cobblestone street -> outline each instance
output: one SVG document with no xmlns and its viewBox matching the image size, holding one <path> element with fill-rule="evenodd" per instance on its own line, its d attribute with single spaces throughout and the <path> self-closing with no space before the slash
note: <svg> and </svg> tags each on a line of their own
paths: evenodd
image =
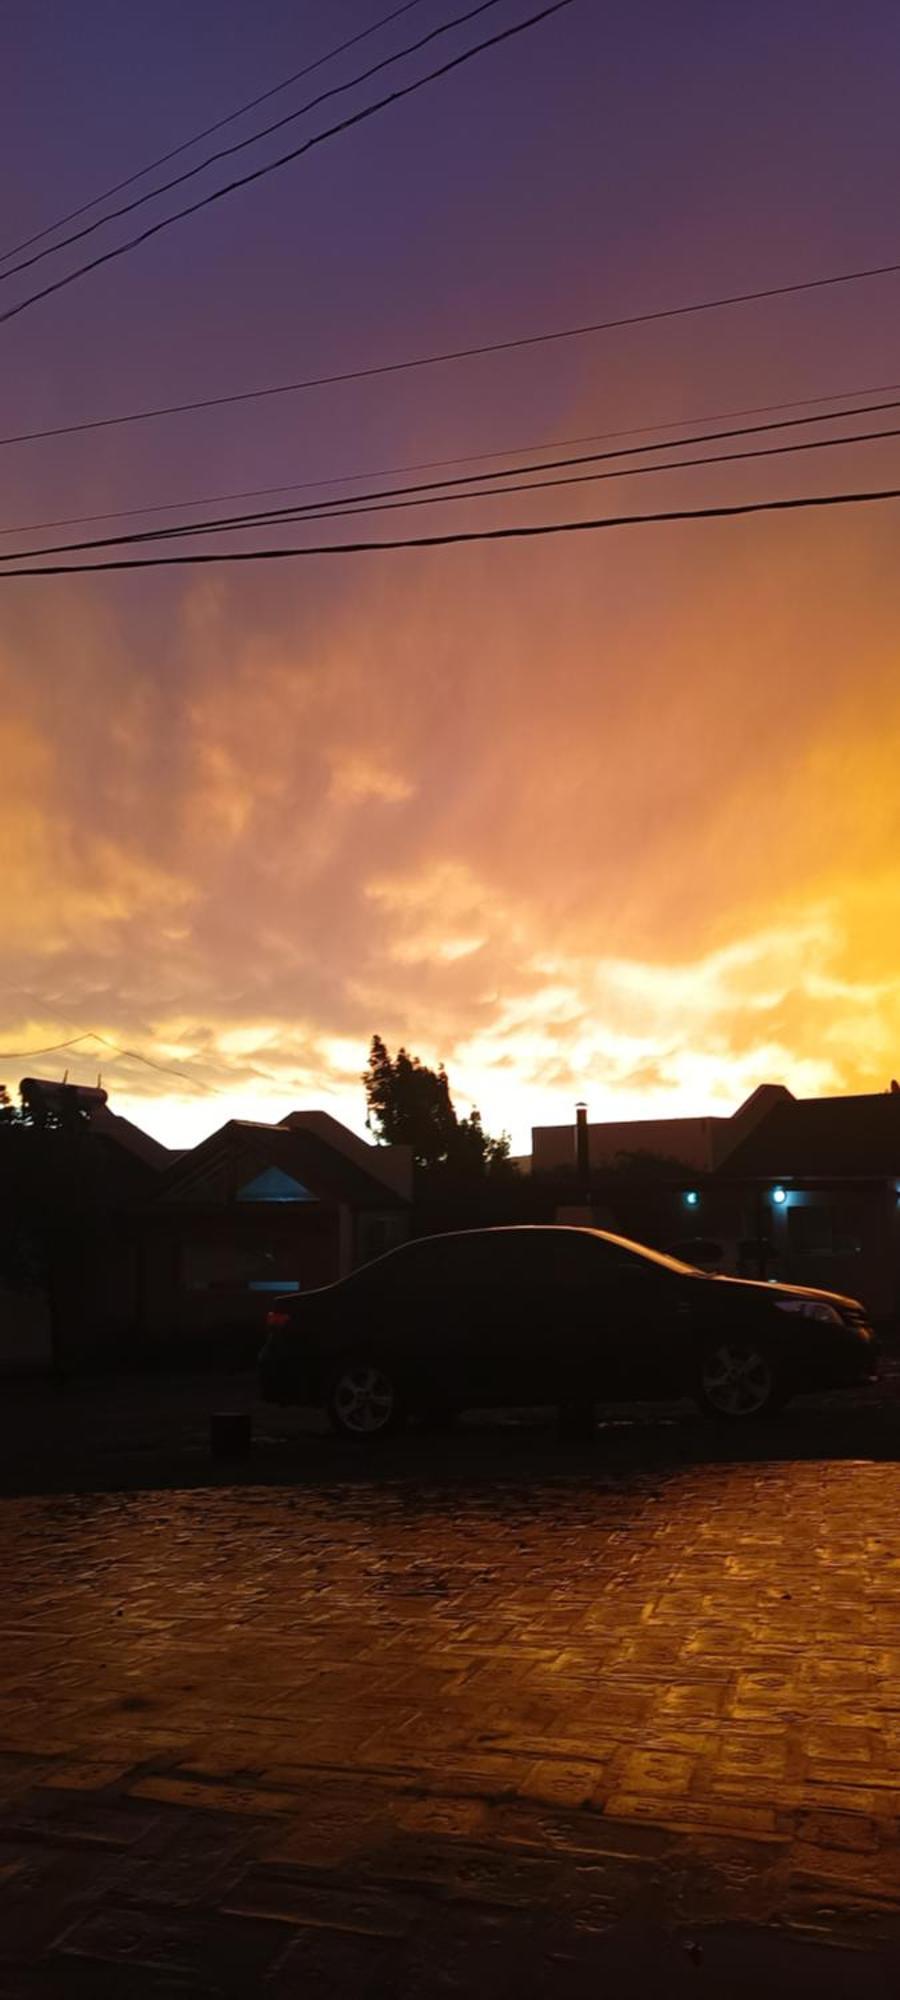
<svg viewBox="0 0 900 2000">
<path fill-rule="evenodd" d="M 259 1485 L 252 1463 L 234 1486 L 22 1495 L 3 1502 L 4 1660 L 0 1754 L 0 1994 L 97 1996 L 489 1993 L 536 1995 L 790 1991 L 802 1978 L 823 1995 L 896 1991 L 900 1864 L 900 1464 L 845 1457 L 638 1465 L 604 1459 L 602 1444 L 568 1462 L 534 1442 L 514 1455 L 444 1439 L 411 1465 L 398 1447 L 377 1476 L 347 1470 L 346 1458 L 321 1441 L 306 1477 Z"/>
</svg>

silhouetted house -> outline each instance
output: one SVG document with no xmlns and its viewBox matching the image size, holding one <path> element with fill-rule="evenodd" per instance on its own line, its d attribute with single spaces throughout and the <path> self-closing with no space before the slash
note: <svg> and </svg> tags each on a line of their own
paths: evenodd
<svg viewBox="0 0 900 2000">
<path fill-rule="evenodd" d="M 325 1112 L 294 1112 L 277 1125 L 232 1120 L 178 1161 L 163 1177 L 143 1218 L 136 1324 L 143 1343 L 177 1340 L 191 1344 L 217 1334 L 257 1335 L 263 1327 L 267 1295 L 324 1285 L 405 1239 L 410 1230 L 411 1156 L 408 1148 L 370 1146 Z"/>
<path fill-rule="evenodd" d="M 729 1150 L 724 1164 L 728 1173 L 789 1177 L 826 1176 L 836 1178 L 900 1177 L 900 1094 L 890 1092 L 805 1099 L 797 1099 L 785 1090 L 770 1108 L 764 1120 Z"/>
<path fill-rule="evenodd" d="M 585 1117 L 570 1124 L 532 1127 L 532 1171 L 537 1174 L 568 1172 L 582 1174 L 585 1157 L 593 1170 L 613 1167 L 624 1158 L 668 1160 L 702 1173 L 713 1171 L 784 1101 L 794 1101 L 783 1085 L 760 1085 L 731 1116 L 672 1117 L 589 1122 Z"/>
<path fill-rule="evenodd" d="M 879 1317 L 900 1313 L 900 1093 L 885 1093 L 799 1100 L 789 1096 L 773 1107 L 766 1119 L 729 1154 L 721 1177 L 755 1186 L 780 1275 L 789 1279 L 862 1296 Z"/>
<path fill-rule="evenodd" d="M 5 1121 L 0 1128 L 0 1367 L 41 1367 L 53 1359 L 62 1363 L 95 1347 L 108 1325 L 133 1325 L 136 1303 L 138 1217 L 163 1169 L 175 1156 L 135 1125 L 109 1111 L 105 1092 L 29 1077 L 19 1087 L 27 1122 Z"/>
<path fill-rule="evenodd" d="M 108 1108 L 106 1093 L 31 1079 L 21 1089 L 31 1123 L 0 1123 L 0 1364 L 41 1366 L 51 1358 L 71 1367 L 98 1361 L 130 1362 L 163 1345 L 216 1350 L 219 1335 L 258 1335 L 263 1327 L 267 1293 L 322 1285 L 403 1240 L 409 1231 L 413 1161 L 408 1148 L 369 1145 L 324 1111 L 293 1112 L 275 1126 L 233 1120 L 191 1151 L 175 1153 Z"/>
<path fill-rule="evenodd" d="M 583 1115 L 568 1126 L 534 1129 L 533 1184 L 553 1194 L 557 1220 L 589 1220 L 694 1260 L 712 1259 L 718 1246 L 723 1270 L 750 1276 L 775 1277 L 862 1297 L 880 1320 L 900 1315 L 900 1092 L 798 1100 L 783 1086 L 763 1085 L 729 1118 L 654 1120 L 590 1124 Z"/>
</svg>

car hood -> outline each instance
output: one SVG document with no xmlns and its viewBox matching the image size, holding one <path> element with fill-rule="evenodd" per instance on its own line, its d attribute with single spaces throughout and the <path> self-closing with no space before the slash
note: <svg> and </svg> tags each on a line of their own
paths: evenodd
<svg viewBox="0 0 900 2000">
<path fill-rule="evenodd" d="M 781 1282 L 769 1282 L 762 1280 L 738 1279 L 718 1274 L 708 1274 L 708 1281 L 717 1285 L 736 1286 L 741 1290 L 765 1293 L 770 1299 L 805 1299 L 825 1302 L 832 1305 L 858 1311 L 863 1310 L 860 1300 L 828 1290 Z"/>
</svg>

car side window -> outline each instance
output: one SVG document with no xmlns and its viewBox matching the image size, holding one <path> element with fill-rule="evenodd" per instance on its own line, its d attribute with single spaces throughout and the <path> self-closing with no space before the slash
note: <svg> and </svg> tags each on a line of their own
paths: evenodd
<svg viewBox="0 0 900 2000">
<path fill-rule="evenodd" d="M 432 1239 L 425 1239 L 407 1245 L 383 1260 L 377 1268 L 377 1286 L 393 1297 L 402 1298 L 431 1288 L 438 1289 L 446 1283 L 453 1263 L 450 1243 Z"/>
<path fill-rule="evenodd" d="M 385 1290 L 398 1298 L 433 1290 L 436 1294 L 449 1291 L 475 1293 L 503 1288 L 510 1291 L 552 1276 L 551 1231 L 489 1230 L 427 1239 L 408 1245 L 381 1264 L 380 1273 Z"/>
<path fill-rule="evenodd" d="M 556 1244 L 554 1261 L 556 1281 L 565 1286 L 602 1285 L 631 1272 L 642 1269 L 641 1260 L 616 1244 L 600 1237 L 582 1236 L 573 1231 L 560 1231 Z"/>
<path fill-rule="evenodd" d="M 482 1267 L 486 1280 L 511 1292 L 544 1286 L 553 1282 L 553 1233 L 551 1229 L 523 1227 L 491 1232 L 490 1248 Z"/>
</svg>

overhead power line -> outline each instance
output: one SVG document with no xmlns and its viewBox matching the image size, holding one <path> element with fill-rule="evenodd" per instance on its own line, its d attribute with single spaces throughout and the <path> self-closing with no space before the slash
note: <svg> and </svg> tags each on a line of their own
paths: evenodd
<svg viewBox="0 0 900 2000">
<path fill-rule="evenodd" d="M 90 575 L 103 572 L 169 567 L 207 566 L 304 558 L 440 548 L 455 545 L 532 539 L 636 526 L 731 518 L 768 513 L 880 503 L 900 499 L 900 488 L 782 498 L 676 510 L 474 530 L 460 530 L 438 535 L 274 548 L 191 553 L 160 556 L 126 556 L 85 564 L 57 564 L 0 571 L 0 582 L 17 578 L 68 575 Z"/>
<path fill-rule="evenodd" d="M 423 0 L 404 0 L 404 3 L 363 30 L 332 48 L 323 55 L 290 75 L 163 154 L 17 244 L 0 253 L 0 263 L 4 263 L 122 191 L 203 141 L 348 51 L 421 4 Z"/>
<path fill-rule="evenodd" d="M 573 0 L 551 0 L 541 9 L 474 45 L 419 78 L 360 109 L 273 160 L 227 183 L 188 205 L 157 221 L 124 242 L 98 255 L 41 288 L 0 313 L 0 325 L 98 268 L 129 253 L 162 231 L 235 192 L 283 168 L 327 140 L 350 130 L 384 110 L 448 75 L 490 49 L 505 43 L 573 5 Z"/>
<path fill-rule="evenodd" d="M 209 518 L 200 522 L 176 523 L 158 528 L 15 551 L 0 557 L 0 575 L 6 573 L 2 565 L 59 554 L 86 553 L 103 548 L 133 546 L 212 535 L 250 532 L 262 526 L 286 526 L 303 521 L 351 519 L 359 515 L 541 492 L 550 489 L 710 466 L 893 439 L 900 435 L 898 427 L 822 439 L 807 439 L 652 463 L 608 466 L 607 460 L 659 449 L 658 445 L 633 446 L 630 453 L 609 452 L 584 455 L 482 474 L 312 502 L 300 506 Z M 604 461 L 604 470 L 584 472 L 568 469 Z M 473 489 L 471 481 L 475 478 L 507 482 Z M 684 445 L 730 435 L 723 432 L 680 442 Z M 546 472 L 558 475 L 550 478 L 530 477 Z M 764 425 L 758 431 L 779 427 Z"/>
<path fill-rule="evenodd" d="M 409 55 L 415 54 L 439 37 L 452 31 L 499 4 L 499 0 L 480 0 L 468 11 L 443 22 L 413 43 L 383 58 L 366 70 L 347 80 L 324 91 L 302 106 L 246 137 L 214 152 L 177 175 L 88 223 L 52 245 L 47 246 L 0 273 L 0 282 L 10 279 L 50 256 L 55 255 L 110 223 L 159 198 L 220 162 L 256 144 L 316 109 L 329 100 L 356 88 Z"/>
<path fill-rule="evenodd" d="M 676 305 L 441 351 L 314 376 L 160 406 L 154 406 L 0 437 L 0 447 L 46 440 L 267 399 L 510 352 L 739 306 L 900 273 L 900 262 Z"/>
<path fill-rule="evenodd" d="M 481 463 L 486 460 L 563 448 L 568 445 L 603 443 L 622 437 L 641 436 L 653 430 L 665 432 L 699 423 L 724 423 L 734 418 L 839 401 L 847 397 L 886 394 L 887 390 L 900 389 L 900 383 L 847 389 L 830 395 L 735 409 L 611 431 L 544 440 L 482 452 L 343 473 L 255 489 L 244 489 L 91 513 L 0 527 L 0 537 L 137 517 L 249 499 L 261 499 L 352 482 Z M 787 429 L 795 422 L 824 423 L 898 407 L 900 403 L 893 400 L 875 404 L 858 404 L 803 419 L 788 419 L 768 425 L 748 426 L 730 432 L 714 431 L 708 437 L 751 435 L 765 429 Z M 648 449 L 663 448 L 665 442 L 679 448 L 701 440 L 689 437 L 677 440 L 661 439 Z M 502 475 L 471 473 L 471 479 Z M 628 456 L 624 447 L 614 456 Z"/>
<path fill-rule="evenodd" d="M 94 1033 L 91 1038 L 121 1057 L 141 1063 L 159 1073 L 173 1077 L 182 1082 L 188 1082 L 194 1088 L 209 1094 L 218 1095 L 216 1088 L 192 1077 L 188 1071 L 163 1064 L 137 1051 L 118 1045 L 102 1034 Z"/>
<path fill-rule="evenodd" d="M 79 1045 L 86 1040 L 94 1039 L 90 1034 L 83 1034 L 58 1043 L 24 1050 L 16 1050 L 0 1052 L 0 1061 L 26 1061 L 36 1056 L 66 1051 Z"/>
<path fill-rule="evenodd" d="M 72 1050 L 86 1042 L 98 1043 L 122 1058 L 136 1061 L 162 1074 L 173 1077 L 182 1082 L 187 1082 L 194 1088 L 213 1094 L 219 1094 L 214 1087 L 201 1082 L 185 1070 L 179 1070 L 150 1058 L 140 1052 L 124 1048 L 97 1031 L 87 1031 L 79 1035 L 58 1043 L 30 1049 L 0 1052 L 0 1061 L 25 1061 L 37 1056 Z"/>
</svg>

